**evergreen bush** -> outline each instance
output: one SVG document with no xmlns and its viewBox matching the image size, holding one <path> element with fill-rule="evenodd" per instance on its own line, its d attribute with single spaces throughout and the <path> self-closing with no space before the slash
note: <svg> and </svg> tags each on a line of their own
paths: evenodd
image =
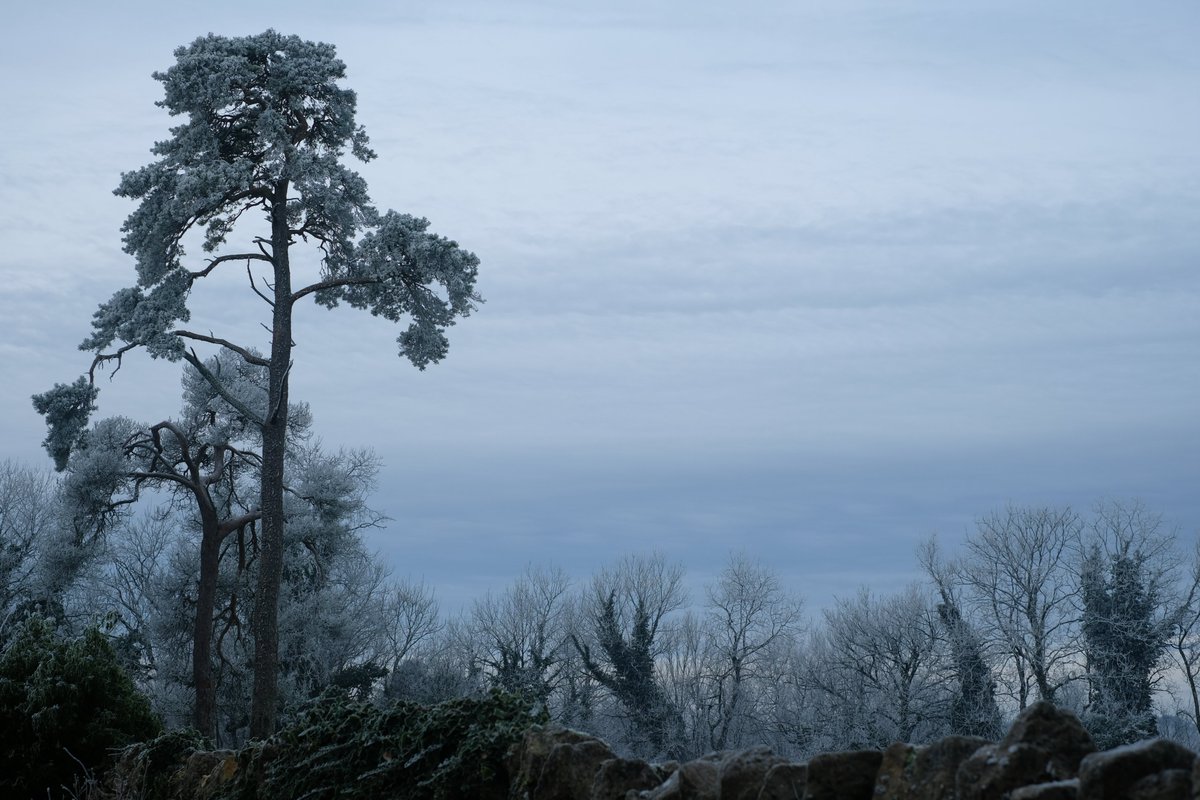
<svg viewBox="0 0 1200 800">
<path fill-rule="evenodd" d="M 115 750 L 158 734 L 161 727 L 146 698 L 137 691 L 105 637 L 94 629 L 75 639 L 60 637 L 50 619 L 30 614 L 0 656 L 0 796 L 17 799 L 67 797 L 89 777 L 102 773 L 113 763 Z"/>
</svg>

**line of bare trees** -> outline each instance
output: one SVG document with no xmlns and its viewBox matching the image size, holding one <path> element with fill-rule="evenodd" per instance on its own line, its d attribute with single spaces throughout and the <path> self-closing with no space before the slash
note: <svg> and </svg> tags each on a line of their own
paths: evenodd
<svg viewBox="0 0 1200 800">
<path fill-rule="evenodd" d="M 290 538 L 281 612 L 281 684 L 286 706 L 331 689 L 380 698 L 433 702 L 499 688 L 522 694 L 562 723 L 600 734 L 627 751 L 648 757 L 680 757 L 762 743 L 788 754 L 926 741 L 954 732 L 995 737 L 1015 711 L 1042 698 L 1074 709 L 1106 746 L 1154 734 L 1200 743 L 1200 545 L 1182 538 L 1139 503 L 1104 503 L 1085 516 L 1069 509 L 1011 507 L 984 516 L 952 553 L 930 538 L 916 553 L 924 577 L 896 594 L 859 588 L 813 615 L 773 570 L 745 554 L 733 554 L 715 579 L 689 594 L 682 566 L 661 554 L 625 556 L 578 583 L 559 568 L 532 564 L 508 586 L 483 596 L 454 618 L 441 613 L 433 587 L 388 576 L 347 521 L 307 519 Z M 65 626 L 102 623 L 169 724 L 186 725 L 194 718 L 191 655 L 198 555 L 185 508 L 125 521 L 85 555 L 66 559 L 56 535 L 59 486 L 51 477 L 10 463 L 0 464 L 0 640 L 9 621 L 31 608 L 49 609 Z M 239 564 L 235 545 L 222 558 L 213 625 L 219 741 L 230 745 L 247 735 L 252 653 L 236 605 L 253 602 L 253 565 Z"/>
<path fill-rule="evenodd" d="M 743 554 L 733 554 L 721 573 L 694 598 L 686 595 L 683 568 L 660 555 L 622 558 L 576 589 L 559 570 L 532 567 L 503 592 L 482 599 L 434 641 L 440 652 L 457 654 L 442 667 L 470 677 L 474 689 L 493 685 L 525 692 L 560 721 L 601 733 L 642 755 L 679 756 L 759 743 L 796 754 L 851 747 L 882 747 L 895 740 L 924 742 L 951 733 L 998 737 L 1009 717 L 1038 699 L 1075 709 L 1105 747 L 1160 733 L 1200 744 L 1200 544 L 1180 536 L 1140 503 L 1106 502 L 1085 515 L 1066 508 L 1009 507 L 982 517 L 954 553 L 945 553 L 933 537 L 917 549 L 924 578 L 894 594 L 879 594 L 864 586 L 811 617 L 774 572 Z M 388 690 L 401 696 L 414 690 L 396 677 Z"/>
</svg>

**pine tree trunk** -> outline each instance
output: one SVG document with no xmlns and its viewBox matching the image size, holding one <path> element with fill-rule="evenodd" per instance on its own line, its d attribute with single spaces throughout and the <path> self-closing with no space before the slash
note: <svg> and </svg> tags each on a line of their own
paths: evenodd
<svg viewBox="0 0 1200 800">
<path fill-rule="evenodd" d="M 291 288 L 288 250 L 290 237 L 286 214 L 288 181 L 281 181 L 276 185 L 272 205 L 272 240 L 274 275 L 274 298 L 272 344 L 269 371 L 269 401 L 263 432 L 261 491 L 262 529 L 259 569 L 252 623 L 255 644 L 254 673 L 250 737 L 263 740 L 274 732 L 278 698 L 278 609 L 283 560 L 284 532 L 283 486 L 288 412 L 288 376 L 291 360 L 292 335 L 291 326 Z"/>
</svg>

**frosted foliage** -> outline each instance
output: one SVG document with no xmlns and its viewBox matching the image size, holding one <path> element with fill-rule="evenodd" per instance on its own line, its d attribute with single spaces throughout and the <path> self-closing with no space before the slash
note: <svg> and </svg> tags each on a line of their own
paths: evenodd
<svg viewBox="0 0 1200 800">
<path fill-rule="evenodd" d="M 400 354 L 421 370 L 447 355 L 446 329 L 474 308 L 478 259 L 448 239 L 429 233 L 427 220 L 391 212 L 380 215 L 370 202 L 365 181 L 341 162 L 346 153 L 364 161 L 374 157 L 363 129 L 355 123 L 356 94 L 339 84 L 347 71 L 331 46 L 269 31 L 249 37 L 204 36 L 175 51 L 175 64 L 153 76 L 164 85 L 163 107 L 180 122 L 152 148 L 154 162 L 123 175 L 115 193 L 137 203 L 122 227 L 124 250 L 135 259 L 137 285 L 119 290 L 94 313 L 92 334 L 81 345 L 95 354 L 86 380 L 34 398 L 52 428 L 45 444 L 62 468 L 80 438 L 96 395 L 92 384 L 98 367 L 119 366 L 128 351 L 144 347 L 151 357 L 186 361 L 209 388 L 186 376 L 184 420 L 151 426 L 148 440 L 126 447 L 125 456 L 149 458 L 152 466 L 131 480 L 135 497 L 141 481 L 171 480 L 196 494 L 210 544 L 253 515 L 261 522 L 263 563 L 255 612 L 256 668 L 253 725 L 260 736 L 274 729 L 276 636 L 285 517 L 300 518 L 283 504 L 288 490 L 325 518 L 359 515 L 358 502 L 328 474 L 291 474 L 289 486 L 280 485 L 287 457 L 303 450 L 308 414 L 285 406 L 292 363 L 294 305 L 309 295 L 330 307 L 341 301 L 408 326 L 398 337 Z M 196 282 L 214 273 L 244 265 L 250 290 L 269 308 L 270 354 L 265 356 L 214 333 L 182 329 L 190 317 L 187 301 Z M 239 482 L 226 471 L 251 461 L 261 472 L 257 511 L 240 500 Z M 168 433 L 179 443 L 179 460 L 169 458 L 161 438 Z M 291 257 L 294 245 L 317 249 L 316 261 Z M 219 349 L 215 362 L 196 352 L 197 343 Z M 202 254 L 190 257 L 184 247 L 200 234 Z M 211 545 L 202 561 L 205 576 L 214 569 Z M 210 703 L 207 694 L 197 713 L 201 728 Z M 216 519 L 234 507 L 248 512 L 234 518 Z M 261 451 L 250 456 L 233 445 L 242 442 Z M 202 581 L 201 606 L 211 595 L 209 581 Z M 199 676 L 198 695 L 211 684 Z M 208 485 L 222 484 L 215 499 Z M 238 226 L 248 213 L 249 231 Z M 372 524 L 368 514 L 354 524 Z"/>
<path fill-rule="evenodd" d="M 366 505 L 364 487 L 353 476 L 368 477 L 376 464 L 370 453 L 336 453 L 327 460 L 318 452 L 304 453 L 294 471 L 323 475 L 324 504 L 319 508 L 300 495 L 289 495 L 286 564 L 280 610 L 281 702 L 284 709 L 308 698 L 357 665 L 399 663 L 393 651 L 397 641 L 396 599 L 408 585 L 391 585 L 384 570 L 364 548 L 358 529 L 378 519 Z M 115 609 L 114 629 L 156 708 L 171 725 L 192 724 L 192 634 L 197 596 L 199 526 L 185 505 L 160 524 L 138 523 L 115 530 L 108 537 L 107 567 L 91 588 L 97 606 Z M 253 528 L 236 530 L 226 541 L 219 566 L 213 636 L 214 679 L 217 687 L 218 737 L 223 745 L 243 741 L 247 733 L 253 647 L 249 634 L 249 610 L 253 607 L 258 563 L 258 541 Z M 436 604 L 427 590 L 426 630 L 413 632 L 420 642 L 437 628 Z M 337 487 L 350 494 L 339 498 Z"/>
<path fill-rule="evenodd" d="M 1080 572 L 1082 609 L 1081 624 L 1088 673 L 1089 695 L 1084 720 L 1101 747 L 1110 747 L 1154 736 L 1153 696 L 1156 686 L 1163 681 L 1167 664 L 1165 657 L 1175 630 L 1180 626 L 1180 599 L 1172 596 L 1180 581 L 1173 536 L 1165 530 L 1161 517 L 1151 513 L 1140 503 L 1109 502 L 1098 505 L 1091 526 L 1091 546 L 1085 550 Z"/>
<path fill-rule="evenodd" d="M 81 343 L 81 349 L 99 351 L 109 347 L 116 340 L 144 346 L 153 357 L 162 357 L 172 361 L 182 358 L 185 349 L 182 341 L 173 334 L 175 322 L 187 322 L 191 317 L 185 303 L 193 280 L 187 272 L 177 268 L 165 274 L 146 292 L 140 287 L 119 290 L 93 314 L 93 334 Z"/>
<path fill-rule="evenodd" d="M 426 702 L 478 695 L 499 684 L 541 701 L 554 720 L 602 736 L 620 752 L 695 757 L 714 750 L 764 745 L 800 761 L 817 752 L 882 747 L 900 738 L 920 745 L 958 730 L 965 688 L 961 628 L 947 623 L 948 597 L 974 632 L 987 620 L 971 597 L 976 588 L 956 571 L 960 562 L 925 559 L 934 583 L 885 596 L 864 591 L 835 604 L 800 637 L 799 602 L 769 569 L 739 555 L 704 589 L 705 601 L 685 613 L 679 604 L 682 572 L 659 557 L 632 557 L 600 571 L 589 585 L 573 587 L 557 569 L 531 566 L 507 588 L 479 599 L 465 616 L 442 623 L 432 588 L 420 583 L 393 582 L 365 550 L 357 529 L 374 519 L 359 496 L 335 497 L 356 482 L 337 478 L 336 472 L 370 467 L 343 452 L 326 459 L 316 450 L 290 466 L 289 481 L 310 470 L 327 500 L 322 510 L 297 494 L 290 495 L 286 564 L 280 614 L 280 686 L 285 710 L 327 688 Z M 170 724 L 188 724 L 191 705 L 190 627 L 196 604 L 197 521 L 177 512 L 159 526 L 125 525 L 110 532 L 104 572 L 65 570 L 87 586 L 68 601 L 77 608 L 85 595 L 92 609 L 103 609 L 110 633 Z M 260 554 L 257 530 L 249 526 L 227 539 L 221 559 L 213 635 L 221 745 L 245 739 L 252 659 L 246 611 L 254 605 Z M 1191 688 L 1200 670 L 1200 550 L 1185 569 L 1154 571 L 1152 579 L 1162 589 L 1154 619 L 1173 622 L 1170 650 L 1182 682 L 1173 687 L 1154 679 L 1153 716 L 1138 715 L 1159 734 L 1194 743 L 1199 700 Z M 26 519 L 56 543 L 56 519 L 18 501 L 48 479 L 9 469 L 11 492 L 0 479 L 0 531 L 13 546 L 0 554 L 6 609 L 17 608 L 44 580 L 36 542 L 18 535 Z M 1060 704 L 1074 709 L 1101 734 L 1113 732 L 1111 706 L 1096 705 L 1095 693 L 1104 687 L 1098 661 L 1055 693 Z M 1017 664 L 1002 648 L 973 645 L 981 685 Z M 1164 565 L 1183 564 L 1173 541 L 1144 539 L 1130 550 L 1162 556 Z M 1002 701 L 984 720 L 1000 730 L 1018 709 L 1013 698 Z M 1077 634 L 1069 627 L 1053 634 L 1063 642 Z M 1125 634 L 1149 627 L 1129 624 Z"/>
<path fill-rule="evenodd" d="M 388 620 L 377 612 L 388 592 L 385 571 L 370 558 L 357 534 L 342 527 L 322 525 L 301 518 L 296 526 L 296 538 L 289 537 L 280 610 L 280 674 L 281 706 L 287 708 L 312 696 L 333 681 L 341 670 L 387 658 Z M 251 651 L 243 616 L 240 627 L 225 637 L 222 647 L 221 708 L 227 720 L 226 727 L 242 735 L 236 716 L 249 707 Z M 238 572 L 235 565 L 227 565 L 222 590 L 239 597 L 245 609 L 253 599 L 257 561 L 252 560 L 245 571 Z M 227 595 L 224 604 L 227 608 L 231 598 Z"/>
<path fill-rule="evenodd" d="M 289 478 L 294 494 L 309 505 L 312 518 L 326 524 L 346 524 L 353 527 L 377 521 L 368 510 L 366 498 L 374 487 L 379 469 L 379 460 L 370 449 L 341 449 L 327 454 L 318 445 L 297 453 Z"/>
<path fill-rule="evenodd" d="M 61 470 L 65 467 L 71 451 L 87 426 L 91 414 L 96 408 L 95 402 L 98 390 L 83 376 L 70 384 L 57 384 L 46 392 L 32 397 L 35 410 L 46 418 L 48 432 L 43 444 L 55 463 L 56 469 Z"/>
<path fill-rule="evenodd" d="M 257 425 L 215 390 L 211 382 L 190 364 L 182 371 L 182 416 L 198 423 L 206 418 L 210 419 L 202 436 L 204 441 L 212 443 L 221 442 L 256 441 L 259 437 Z M 224 350 L 204 362 L 205 367 L 239 403 L 260 419 L 266 417 L 268 404 L 268 378 L 266 368 L 246 361 L 236 354 Z M 256 351 L 250 349 L 251 354 L 258 355 Z"/>
<path fill-rule="evenodd" d="M 123 629 L 138 631 L 146 641 L 142 656 L 143 687 L 151 697 L 155 710 L 163 716 L 169 728 L 192 724 L 192 710 L 195 697 L 191 657 L 199 562 L 194 523 L 185 516 L 164 517 L 166 540 L 155 550 L 154 563 L 147 580 L 130 580 L 136 572 L 133 554 L 128 548 L 113 548 L 109 554 L 111 572 L 126 578 L 105 588 L 109 604 L 124 595 L 123 605 L 146 606 L 150 612 L 140 618 L 126 610 L 121 614 L 120 625 Z M 225 607 L 214 637 L 223 651 L 235 649 L 242 634 L 239 626 L 242 612 L 236 606 L 231 610 Z M 223 564 L 219 583 L 223 596 L 231 584 L 234 570 Z M 222 674 L 224 662 L 219 656 L 216 660 L 218 676 Z M 132 527 L 128 535 L 136 535 L 138 528 Z"/>
<path fill-rule="evenodd" d="M 133 669 L 146 673 L 169 716 L 185 713 L 175 704 L 181 686 L 213 686 L 238 708 L 245 706 L 244 675 L 229 673 L 229 663 L 247 664 L 245 613 L 254 603 L 248 577 L 254 574 L 258 547 L 261 430 L 246 415 L 266 414 L 266 369 L 254 362 L 257 354 L 226 352 L 185 368 L 182 380 L 183 406 L 180 416 L 149 425 L 120 417 L 102 419 L 75 437 L 61 483 L 59 524 L 53 534 L 61 542 L 40 563 L 37 581 L 56 592 L 80 574 L 95 546 L 109 545 L 114 577 L 97 583 L 119 611 L 114 623 L 124 632 Z M 364 620 L 376 620 L 383 601 L 376 595 L 383 574 L 361 552 L 356 532 L 380 521 L 366 501 L 379 466 L 371 450 L 325 452 L 306 441 L 312 418 L 305 406 L 293 405 L 296 424 L 289 438 L 285 475 L 289 587 L 284 608 L 301 630 L 305 621 L 331 620 L 327 628 L 307 630 L 308 642 L 292 641 L 293 659 L 308 665 L 287 674 L 297 688 L 325 684 L 342 666 L 388 652 L 380 625 L 364 627 Z M 124 525 L 148 489 L 170 499 L 179 535 L 172 543 L 168 566 L 148 571 L 171 577 L 156 581 L 131 575 L 147 572 L 148 555 L 133 544 L 147 537 L 144 530 Z M 191 661 L 194 642 L 210 641 L 201 620 L 211 617 L 214 658 Z M 212 709 L 215 696 L 210 691 L 202 703 L 197 692 L 196 709 Z M 196 724 L 210 732 L 216 720 L 207 713 Z M 221 392 L 201 372 L 200 367 L 222 380 Z M 211 680 L 197 665 L 211 664 Z"/>
<path fill-rule="evenodd" d="M 300 698 L 331 684 L 340 671 L 354 665 L 373 661 L 379 654 L 384 619 L 377 614 L 379 599 L 384 594 L 386 573 L 366 552 L 356 535 L 330 542 L 318 560 L 314 554 L 294 554 L 298 562 L 304 564 L 304 555 L 310 556 L 313 569 L 293 571 L 281 610 L 280 625 L 283 643 L 284 671 L 294 686 L 292 697 Z"/>
<path fill-rule="evenodd" d="M 23 466 L 13 460 L 0 461 L 0 642 L 5 639 L 11 623 L 39 599 L 37 590 L 40 566 L 45 559 L 48 546 L 54 543 L 60 522 L 56 481 L 52 475 Z"/>
<path fill-rule="evenodd" d="M 453 324 L 456 316 L 468 316 L 479 300 L 474 290 L 479 260 L 474 254 L 459 249 L 457 243 L 428 232 L 429 220 L 389 211 L 359 242 L 354 259 L 330 269 L 330 277 L 352 281 L 346 285 L 320 292 L 317 301 L 331 308 L 340 300 L 395 322 L 409 315 L 413 321 L 398 338 L 400 354 L 422 369 L 444 357 L 448 349 L 445 328 Z M 445 294 L 444 298 L 429 287 L 440 284 Z"/>
<path fill-rule="evenodd" d="M 257 448 L 261 443 L 261 431 L 257 421 L 266 417 L 268 410 L 268 369 L 264 366 L 249 362 L 240 355 L 228 350 L 222 350 L 201 363 L 207 375 L 190 363 L 183 369 L 181 419 L 186 420 L 194 442 L 198 444 L 240 444 Z M 300 448 L 311 434 L 312 416 L 307 403 L 293 402 L 288 405 L 288 436 L 291 444 Z M 253 348 L 247 348 L 246 353 L 255 358 L 261 355 Z M 214 378 L 222 386 L 219 392 L 214 383 Z"/>
<path fill-rule="evenodd" d="M 239 215 L 273 183 L 287 179 L 303 199 L 290 208 L 292 223 L 331 244 L 329 256 L 335 263 L 350 257 L 352 237 L 369 212 L 365 183 L 338 162 L 347 146 L 361 160 L 372 158 L 363 129 L 355 125 L 356 94 L 337 85 L 346 69 L 329 44 L 308 42 L 269 30 L 261 35 L 236 38 L 209 35 L 175 51 L 176 64 L 153 76 L 164 84 L 165 98 L 160 104 L 187 121 L 172 129 L 172 137 L 156 144 L 153 151 L 161 160 L 123 176 L 117 194 L 143 201 L 123 226 L 126 250 L 137 258 L 139 286 L 154 285 L 182 266 L 181 231 L 197 224 L 205 228 L 204 248 L 211 252 L 222 244 Z"/>
<path fill-rule="evenodd" d="M 85 434 L 65 470 L 62 486 L 63 504 L 78 539 L 82 540 L 102 533 L 111 521 L 109 517 L 122 509 L 113 506 L 113 497 L 126 488 L 130 471 L 137 468 L 128 460 L 128 447 L 146 428 L 125 417 L 114 417 L 99 421 Z"/>
<path fill-rule="evenodd" d="M 187 502 L 197 488 L 228 513 L 249 511 L 249 505 L 238 497 L 252 498 L 257 485 L 253 478 L 258 456 L 251 449 L 258 443 L 258 428 L 224 399 L 190 366 L 185 367 L 183 381 L 183 406 L 181 416 L 151 425 L 121 417 L 106 418 L 76 435 L 63 470 L 62 500 L 78 540 L 99 536 L 129 511 L 144 489 L 154 487 L 174 492 Z M 241 402 L 261 411 L 266 406 L 263 369 L 248 364 L 230 353 L 208 359 L 209 370 L 221 374 Z M 304 410 L 298 415 L 302 421 L 308 416 Z"/>
<path fill-rule="evenodd" d="M 165 88 L 163 107 L 183 121 L 152 149 L 157 161 L 123 175 L 116 194 L 139 202 L 122 227 L 124 249 L 136 259 L 137 286 L 118 290 L 93 316 L 93 332 L 81 346 L 97 354 L 97 363 L 117 359 L 130 348 L 143 347 L 154 357 L 195 359 L 187 339 L 206 341 L 245 354 L 240 348 L 217 337 L 192 336 L 176 327 L 189 319 L 187 300 L 194 283 L 225 261 L 265 264 L 279 276 L 289 270 L 286 249 L 301 241 L 320 249 L 319 274 L 307 287 L 294 275 L 284 280 L 297 290 L 271 302 L 291 304 L 310 294 L 330 308 L 341 300 L 395 322 L 410 321 L 398 338 L 401 355 L 422 369 L 447 355 L 445 329 L 474 308 L 478 259 L 450 240 L 428 232 L 429 221 L 393 211 L 380 215 L 370 203 L 364 180 L 340 162 L 347 151 L 361 160 L 373 159 L 364 130 L 355 123 L 355 92 L 338 85 L 346 70 L 329 44 L 309 42 L 269 31 L 256 36 L 233 38 L 209 35 L 175 51 L 176 64 L 155 76 Z M 242 252 L 225 252 L 227 242 L 245 213 L 264 217 L 274 226 L 271 238 L 250 237 Z M 192 229 L 202 229 L 204 255 L 190 261 L 182 243 Z M 246 361 L 266 367 L 267 362 L 256 355 Z"/>
</svg>

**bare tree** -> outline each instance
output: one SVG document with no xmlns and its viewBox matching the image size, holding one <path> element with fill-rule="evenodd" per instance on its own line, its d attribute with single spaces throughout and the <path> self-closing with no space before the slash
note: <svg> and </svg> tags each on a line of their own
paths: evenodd
<svg viewBox="0 0 1200 800">
<path fill-rule="evenodd" d="M 779 753 L 801 761 L 819 752 L 841 749 L 846 739 L 827 735 L 830 716 L 825 714 L 826 693 L 811 678 L 815 670 L 821 669 L 827 661 L 820 652 L 824 638 L 822 631 L 806 625 L 807 630 L 798 635 L 793 642 L 773 650 L 771 656 L 773 662 L 769 669 L 770 679 L 764 682 L 759 700 L 768 723 L 763 741 Z"/>
<path fill-rule="evenodd" d="M 746 742 L 749 732 L 762 733 L 763 719 L 755 713 L 753 692 L 759 682 L 770 677 L 766 669 L 778 662 L 771 658 L 773 649 L 790 642 L 800 627 L 802 604 L 783 589 L 776 575 L 766 567 L 749 559 L 745 554 L 734 554 L 714 585 L 708 588 L 707 630 L 710 641 L 709 732 L 712 749 L 721 749 Z"/>
<path fill-rule="evenodd" d="M 383 647 L 382 660 L 387 666 L 389 673 L 395 672 L 404 661 L 414 655 L 420 646 L 438 634 L 444 627 L 434 589 L 422 581 L 417 582 L 401 580 L 392 584 L 380 600 L 378 613 L 383 622 Z"/>
<path fill-rule="evenodd" d="M 712 669 L 711 639 L 703 617 L 692 610 L 688 610 L 671 625 L 663 655 L 656 661 L 659 677 L 670 704 L 680 716 L 684 731 L 684 738 L 680 748 L 682 757 L 695 757 L 712 750 L 713 709 L 711 681 Z"/>
<path fill-rule="evenodd" d="M 875 598 L 864 588 L 853 600 L 841 600 L 825 612 L 825 626 L 818 652 L 820 656 L 810 667 L 809 679 L 834 699 L 835 713 L 850 720 L 843 735 L 853 736 L 845 745 L 860 747 L 881 747 L 895 740 L 914 742 L 928 740 L 946 727 L 949 674 L 938 646 L 936 613 L 916 586 L 889 598 Z"/>
<path fill-rule="evenodd" d="M 530 566 L 514 583 L 499 595 L 490 593 L 474 603 L 465 627 L 476 648 L 476 662 L 491 683 L 502 688 L 527 695 L 542 707 L 549 709 L 551 698 L 565 678 L 573 612 L 569 579 L 562 569 Z"/>
<path fill-rule="evenodd" d="M 1196 733 L 1200 735 L 1200 540 L 1197 541 L 1192 553 L 1190 568 L 1183 583 L 1176 617 L 1177 623 L 1170 641 L 1170 648 L 1176 664 L 1182 675 L 1185 683 L 1190 707 L 1186 713 Z"/>
<path fill-rule="evenodd" d="M 0 461 L 0 641 L 4 640 L 6 628 L 38 599 L 37 578 L 45 547 L 59 526 L 58 482 L 52 474 L 24 466 L 12 460 Z"/>
<path fill-rule="evenodd" d="M 90 592 L 97 608 L 106 608 L 106 620 L 110 635 L 126 666 L 147 691 L 158 677 L 157 653 L 161 645 L 153 631 L 159 612 L 159 589 L 167 564 L 168 554 L 176 535 L 174 523 L 167 515 L 153 514 L 129 521 L 111 536 L 107 537 L 103 568 L 99 570 Z"/>
<path fill-rule="evenodd" d="M 1019 708 L 1026 707 L 1034 691 L 1039 698 L 1053 702 L 1060 688 L 1078 677 L 1079 641 L 1078 587 L 1073 570 L 1083 525 L 1078 515 L 1069 509 L 1011 507 L 978 520 L 976 532 L 967 538 L 962 574 L 969 591 L 968 601 L 987 634 L 1005 656 L 1014 686 L 1012 691 Z"/>
</svg>

